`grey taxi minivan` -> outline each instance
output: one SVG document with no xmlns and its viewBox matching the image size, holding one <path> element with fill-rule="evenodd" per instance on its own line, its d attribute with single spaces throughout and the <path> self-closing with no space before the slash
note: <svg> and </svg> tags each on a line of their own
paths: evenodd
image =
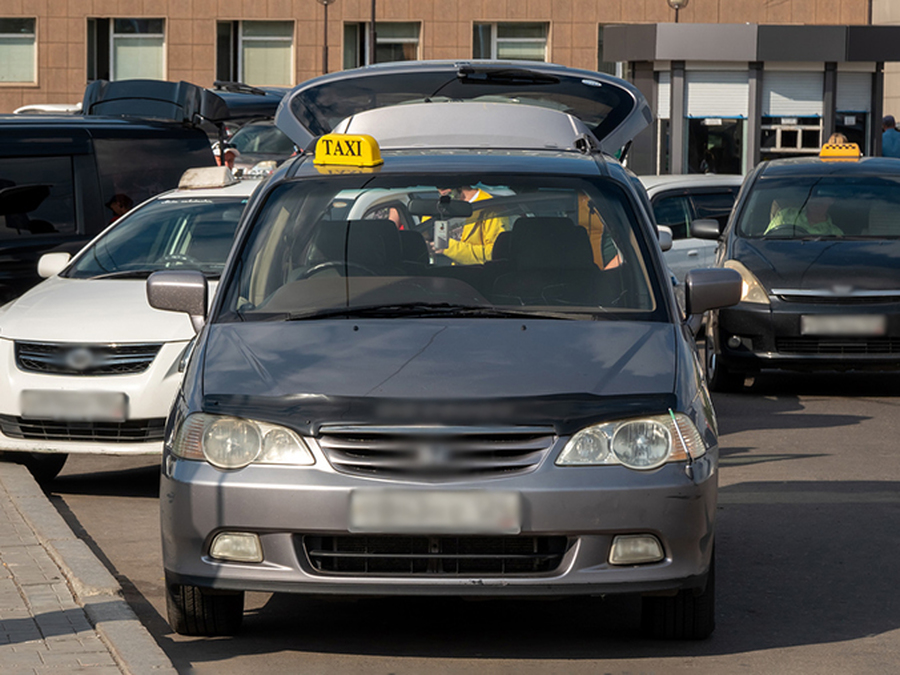
<svg viewBox="0 0 900 675">
<path fill-rule="evenodd" d="M 666 273 L 653 220 L 637 179 L 611 156 L 651 119 L 644 98 L 630 84 L 606 75 L 548 64 L 480 62 L 390 64 L 323 76 L 295 88 L 282 102 L 275 122 L 305 153 L 280 167 L 249 202 L 210 310 L 203 275 L 170 271 L 153 274 L 146 284 L 151 306 L 188 313 L 200 332 L 167 425 L 161 479 L 161 524 L 169 622 L 179 634 L 231 634 L 242 624 L 244 591 L 361 596 L 430 595 L 497 597 L 641 595 L 643 628 L 653 637 L 692 639 L 707 637 L 714 627 L 718 428 L 693 340 Z M 689 314 L 738 302 L 741 278 L 731 270 L 709 269 L 688 274 L 685 297 Z"/>
</svg>

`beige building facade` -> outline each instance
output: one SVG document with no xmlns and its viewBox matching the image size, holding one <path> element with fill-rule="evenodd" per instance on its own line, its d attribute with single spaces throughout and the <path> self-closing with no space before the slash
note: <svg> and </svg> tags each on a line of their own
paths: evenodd
<svg viewBox="0 0 900 675">
<path fill-rule="evenodd" d="M 369 25 L 373 4 L 376 11 L 375 61 L 405 59 L 533 58 L 586 69 L 615 68 L 603 60 L 603 27 L 612 24 L 673 22 L 677 17 L 665 0 L 374 0 L 334 0 L 326 7 L 317 0 L 0 0 L 0 112 L 9 112 L 24 104 L 80 102 L 86 84 L 94 79 L 157 78 L 209 86 L 217 79 L 239 80 L 256 85 L 293 85 L 325 72 L 364 64 L 372 60 Z M 694 23 L 821 24 L 857 25 L 880 21 L 900 22 L 900 3 L 896 0 L 693 0 L 679 12 L 678 21 Z M 327 36 L 327 64 L 323 64 Z"/>
</svg>

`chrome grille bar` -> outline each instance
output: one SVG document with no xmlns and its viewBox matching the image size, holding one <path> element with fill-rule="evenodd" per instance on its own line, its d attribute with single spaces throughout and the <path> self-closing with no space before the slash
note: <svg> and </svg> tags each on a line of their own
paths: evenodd
<svg viewBox="0 0 900 675">
<path fill-rule="evenodd" d="M 324 426 L 315 440 L 333 467 L 338 471 L 351 474 L 451 480 L 467 477 L 488 477 L 525 473 L 536 468 L 556 441 L 555 431 L 550 427 L 408 427 Z"/>
</svg>

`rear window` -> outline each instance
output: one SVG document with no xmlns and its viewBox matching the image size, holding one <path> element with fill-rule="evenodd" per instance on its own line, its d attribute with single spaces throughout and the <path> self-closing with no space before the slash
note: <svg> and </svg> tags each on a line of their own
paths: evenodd
<svg viewBox="0 0 900 675">
<path fill-rule="evenodd" d="M 227 283 L 224 320 L 257 320 L 314 318 L 346 310 L 420 306 L 424 317 L 430 308 L 499 308 L 550 312 L 571 318 L 597 318 L 622 314 L 652 316 L 660 308 L 648 246 L 624 192 L 613 182 L 572 177 L 468 176 L 405 177 L 356 175 L 340 178 L 297 181 L 274 189 L 243 246 L 236 273 Z"/>
<path fill-rule="evenodd" d="M 110 222 L 117 217 L 110 204 L 114 201 L 124 204 L 129 208 L 142 202 L 151 197 L 176 187 L 183 173 L 189 168 L 214 165 L 214 158 L 206 136 L 199 133 L 182 137 L 135 138 L 115 138 L 95 139 L 94 144 L 102 197 Z"/>
<path fill-rule="evenodd" d="M 851 177 L 833 175 L 825 177 L 762 178 L 753 185 L 747 202 L 740 215 L 738 230 L 745 237 L 800 239 L 809 238 L 834 238 L 893 239 L 900 237 L 900 177 L 857 176 Z"/>
<path fill-rule="evenodd" d="M 76 232 L 74 187 L 72 157 L 32 157 L 0 158 L 0 239 L 13 239 L 37 235 L 68 234 Z"/>
</svg>

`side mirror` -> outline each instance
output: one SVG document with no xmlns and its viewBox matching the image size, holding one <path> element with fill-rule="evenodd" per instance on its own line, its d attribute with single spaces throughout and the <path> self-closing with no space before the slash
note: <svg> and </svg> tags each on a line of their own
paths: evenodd
<svg viewBox="0 0 900 675">
<path fill-rule="evenodd" d="M 183 312 L 188 314 L 195 332 L 200 332 L 207 318 L 208 297 L 209 293 L 207 280 L 201 272 L 195 271 L 178 271 L 172 270 L 155 272 L 151 274 L 146 283 L 146 291 L 149 304 L 153 307 L 161 310 Z"/>
<path fill-rule="evenodd" d="M 698 219 L 692 221 L 690 227 L 691 236 L 696 238 L 712 240 L 718 240 L 723 232 L 719 221 L 712 219 Z"/>
<path fill-rule="evenodd" d="M 667 226 L 658 226 L 658 239 L 660 247 L 663 252 L 670 250 L 673 244 L 673 234 L 671 229 Z"/>
<path fill-rule="evenodd" d="M 38 273 L 40 277 L 46 279 L 57 275 L 67 266 L 71 258 L 70 254 L 66 252 L 51 252 L 42 255 L 38 261 Z"/>
<path fill-rule="evenodd" d="M 741 300 L 742 280 L 740 275 L 736 270 L 721 268 L 708 268 L 706 269 L 697 269 L 689 271 L 685 279 L 685 311 L 688 316 L 701 314 L 708 310 L 731 306 L 736 304 Z"/>
</svg>

